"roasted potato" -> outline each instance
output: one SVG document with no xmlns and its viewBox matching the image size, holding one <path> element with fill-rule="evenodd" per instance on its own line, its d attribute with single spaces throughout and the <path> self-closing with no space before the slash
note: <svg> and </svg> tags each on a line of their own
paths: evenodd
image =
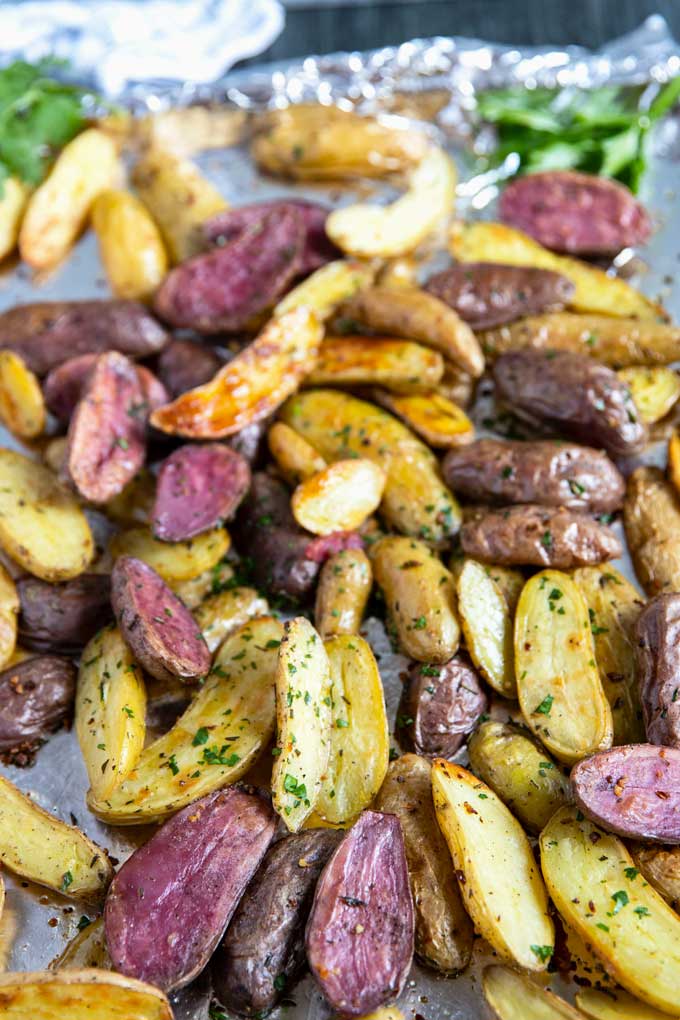
<svg viewBox="0 0 680 1020">
<path fill-rule="evenodd" d="M 216 528 L 183 542 L 163 542 L 153 537 L 148 528 L 139 527 L 120 532 L 112 537 L 110 550 L 113 557 L 130 556 L 141 560 L 155 570 L 165 582 L 171 585 L 196 579 L 205 572 L 217 566 L 229 549 L 231 539 L 224 528 Z"/>
<path fill-rule="evenodd" d="M 338 460 L 299 484 L 293 493 L 291 507 L 294 518 L 301 527 L 316 535 L 329 535 L 335 532 L 357 530 L 380 505 L 386 482 L 385 471 L 371 459 L 352 458 L 344 460 Z"/>
<path fill-rule="evenodd" d="M 195 610 L 194 617 L 211 654 L 215 653 L 226 638 L 251 619 L 270 614 L 267 601 L 254 589 L 247 587 L 236 587 L 211 595 L 204 599 Z"/>
<path fill-rule="evenodd" d="M 514 669 L 513 632 L 513 615 L 502 591 L 492 577 L 490 568 L 470 559 L 466 559 L 456 579 L 457 608 L 467 649 L 475 665 L 489 685 L 504 697 L 516 698 L 517 692 Z"/>
<path fill-rule="evenodd" d="M 317 361 L 306 381 L 310 385 L 356 386 L 367 385 L 383 386 L 397 393 L 409 393 L 426 391 L 436 386 L 443 374 L 443 359 L 439 353 L 420 344 L 376 336 L 327 336 L 320 347 Z"/>
<path fill-rule="evenodd" d="M 373 397 L 380 405 L 397 416 L 432 447 L 454 447 L 471 442 L 474 436 L 474 426 L 462 409 L 455 403 L 437 391 L 426 392 L 421 394 L 396 394 L 382 390 L 373 390 Z"/>
<path fill-rule="evenodd" d="M 623 516 L 627 542 L 637 577 L 644 591 L 651 597 L 663 592 L 674 592 L 680 590 L 680 504 L 674 488 L 666 482 L 661 471 L 653 467 L 639 467 L 628 477 Z"/>
<path fill-rule="evenodd" d="M 519 823 L 491 789 L 462 767 L 439 759 L 432 766 L 432 788 L 437 819 L 452 856 L 464 903 L 479 934 L 487 939 L 500 956 L 532 971 L 544 971 L 554 951 L 554 927 L 548 912 L 548 897 L 529 843 Z"/>
<path fill-rule="evenodd" d="M 173 581 L 170 585 L 173 590 L 190 610 L 196 609 L 204 599 L 211 595 L 217 594 L 229 587 L 236 584 L 233 566 L 224 559 L 190 580 L 179 582 Z"/>
<path fill-rule="evenodd" d="M 312 310 L 320 321 L 325 322 L 342 302 L 352 298 L 355 293 L 370 285 L 373 279 L 374 272 L 368 263 L 350 260 L 336 260 L 318 269 L 285 295 L 274 308 L 274 316 L 278 318 L 291 311 L 304 306 Z"/>
<path fill-rule="evenodd" d="M 7 666 L 0 674 L 0 752 L 4 760 L 16 765 L 30 764 L 35 752 L 48 736 L 71 717 L 75 692 L 75 669 L 70 660 L 53 655 L 44 655 L 27 658 Z"/>
<path fill-rule="evenodd" d="M 89 922 L 85 927 L 81 927 L 82 919 L 78 926 L 79 930 L 77 935 L 68 942 L 64 950 L 57 958 L 50 962 L 49 969 L 54 972 L 63 969 L 69 971 L 85 968 L 99 968 L 110 971 L 114 968 L 106 947 L 103 916 L 91 921 L 86 915 L 82 916 Z"/>
<path fill-rule="evenodd" d="M 141 201 L 129 192 L 110 190 L 99 194 L 92 207 L 92 223 L 98 238 L 100 255 L 112 292 L 119 298 L 146 300 L 151 298 L 167 272 L 167 255 L 158 228 Z"/>
<path fill-rule="evenodd" d="M 358 634 L 365 608 L 372 588 L 373 574 L 370 560 L 361 549 L 344 549 L 328 558 L 321 570 L 317 586 L 314 619 L 316 629 L 324 640 L 342 634 Z"/>
<path fill-rule="evenodd" d="M 21 222 L 30 194 L 30 188 L 16 177 L 4 177 L 3 182 L 3 192 L 0 198 L 0 260 L 11 254 L 15 247 L 18 238 Z"/>
<path fill-rule="evenodd" d="M 560 767 L 554 763 L 543 749 L 519 726 L 489 720 L 481 723 L 467 742 L 471 770 L 489 785 L 525 827 L 532 833 L 540 832 L 555 811 L 567 801 L 569 794 L 569 785 Z"/>
<path fill-rule="evenodd" d="M 69 654 L 78 653 L 100 627 L 111 619 L 109 576 L 102 574 L 82 574 L 73 580 L 60 585 L 54 585 L 29 576 L 21 577 L 17 583 L 18 605 L 20 609 L 19 630 L 21 641 L 28 649 Z"/>
<path fill-rule="evenodd" d="M 179 157 L 187 157 L 207 150 L 235 145 L 242 139 L 247 120 L 245 111 L 220 105 L 211 106 L 193 105 L 159 111 L 144 117 L 132 118 L 131 128 L 134 141 L 145 148 L 165 150 Z"/>
<path fill-rule="evenodd" d="M 642 367 L 638 366 L 620 370 L 618 375 L 629 388 L 641 419 L 647 426 L 656 423 L 668 413 L 680 397 L 680 376 L 668 367 Z"/>
<path fill-rule="evenodd" d="M 282 422 L 277 421 L 270 428 L 267 435 L 269 450 L 284 478 L 292 485 L 296 485 L 323 470 L 327 466 L 326 462 L 306 440 L 289 426 Z"/>
<path fill-rule="evenodd" d="M 17 618 L 20 608 L 20 597 L 14 582 L 6 568 L 0 564 L 0 668 L 4 667 L 10 660 L 15 650 L 17 637 Z"/>
<path fill-rule="evenodd" d="M 19 355 L 10 350 L 0 350 L 0 419 L 13 435 L 21 439 L 33 439 L 45 432 L 46 420 L 45 401 L 37 378 L 30 370 Z"/>
<path fill-rule="evenodd" d="M 488 701 L 477 674 L 465 656 L 458 655 L 442 665 L 419 663 L 412 664 L 405 679 L 403 692 L 396 721 L 400 743 L 429 758 L 441 757 L 453 759 L 488 706 Z"/>
<path fill-rule="evenodd" d="M 524 975 L 500 966 L 491 966 L 484 969 L 482 986 L 485 999 L 498 1020 L 582 1020 L 582 1015 L 572 1006 L 549 990 L 536 984 Z"/>
<path fill-rule="evenodd" d="M 662 847 L 652 845 L 641 847 L 632 851 L 635 861 L 643 876 L 676 911 L 680 900 L 680 847 Z"/>
<path fill-rule="evenodd" d="M 595 988 L 582 988 L 576 995 L 576 1004 L 581 1012 L 594 1020 L 665 1020 L 668 1014 L 643 1003 L 617 988 L 615 992 L 601 991 Z"/>
<path fill-rule="evenodd" d="M 171 397 L 177 397 L 188 390 L 204 385 L 214 377 L 223 365 L 223 360 L 212 347 L 194 340 L 173 338 L 158 357 L 157 368 L 158 377 L 166 388 Z"/>
<path fill-rule="evenodd" d="M 50 1020 L 59 1015 L 68 1015 L 69 1020 L 172 1020 L 172 1011 L 167 999 L 159 989 L 116 973 L 92 969 L 65 969 L 60 971 L 14 972 L 0 975 L 0 1000 L 6 1020 Z"/>
</svg>

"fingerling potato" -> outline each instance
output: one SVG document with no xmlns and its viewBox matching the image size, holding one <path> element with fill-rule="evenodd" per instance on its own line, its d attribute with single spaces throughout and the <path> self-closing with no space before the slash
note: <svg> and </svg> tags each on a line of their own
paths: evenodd
<svg viewBox="0 0 680 1020">
<path fill-rule="evenodd" d="M 658 366 L 648 367 L 635 366 L 618 371 L 618 375 L 629 388 L 642 421 L 649 425 L 656 423 L 668 413 L 680 397 L 680 376 L 670 368 Z"/>
<path fill-rule="evenodd" d="M 224 528 L 216 528 L 186 541 L 169 543 L 154 538 L 148 528 L 138 527 L 119 532 L 110 542 L 110 551 L 114 558 L 128 556 L 141 560 L 155 570 L 165 582 L 171 585 L 196 579 L 205 572 L 217 566 L 229 549 L 231 539 Z"/>
<path fill-rule="evenodd" d="M 342 634 L 358 634 L 365 608 L 372 588 L 373 574 L 369 558 L 361 549 L 345 549 L 330 557 L 321 569 L 317 588 L 314 617 L 315 627 L 324 640 Z"/>
<path fill-rule="evenodd" d="M 575 999 L 578 1007 L 582 1013 L 594 1020 L 666 1020 L 668 1014 L 643 1003 L 638 999 L 634 998 L 621 989 L 617 989 L 613 992 L 604 992 L 594 988 L 583 988 L 577 992 Z"/>
<path fill-rule="evenodd" d="M 15 247 L 19 233 L 22 218 L 29 199 L 30 188 L 16 177 L 5 177 L 3 181 L 3 193 L 0 197 L 0 260 L 11 254 Z"/>
<path fill-rule="evenodd" d="M 380 504 L 386 483 L 386 474 L 379 465 L 368 459 L 356 458 L 336 461 L 318 473 L 313 475 L 298 485 L 291 498 L 291 508 L 297 523 L 311 533 L 318 535 L 328 535 L 338 531 L 350 531 L 358 529 Z"/>
<path fill-rule="evenodd" d="M 45 403 L 38 379 L 30 370 L 19 355 L 9 350 L 0 350 L 0 419 L 13 435 L 21 439 L 33 439 L 45 432 L 46 420 L 46 412 Z"/>
<path fill-rule="evenodd" d="M 550 991 L 536 984 L 524 975 L 499 966 L 491 966 L 484 969 L 482 984 L 484 996 L 498 1020 L 583 1020 L 582 1015 L 568 1003 Z"/>
<path fill-rule="evenodd" d="M 286 294 L 274 308 L 273 316 L 278 317 L 303 306 L 312 310 L 321 322 L 325 322 L 341 303 L 349 299 L 358 291 L 370 285 L 373 279 L 374 272 L 368 264 L 359 261 L 345 260 L 336 260 L 318 269 Z"/>
<path fill-rule="evenodd" d="M 412 664 L 405 679 L 396 721 L 399 743 L 426 757 L 453 759 L 488 706 L 488 701 L 477 674 L 465 655 L 457 655 L 443 665 L 416 662 Z"/>
<path fill-rule="evenodd" d="M 270 614 L 267 601 L 255 589 L 247 587 L 236 587 L 231 589 L 211 595 L 204 599 L 194 611 L 194 618 L 201 632 L 210 652 L 214 654 L 226 638 L 250 620 Z"/>
<path fill-rule="evenodd" d="M 382 390 L 373 390 L 373 397 L 383 407 L 397 416 L 429 445 L 433 447 L 454 447 L 471 442 L 474 437 L 474 425 L 460 407 L 437 391 L 409 394 L 397 394 Z"/>
<path fill-rule="evenodd" d="M 75 692 L 75 668 L 70 660 L 54 655 L 28 657 L 11 663 L 0 674 L 0 750 L 4 761 L 19 766 L 30 764 L 36 751 L 49 736 L 71 717 Z"/>
<path fill-rule="evenodd" d="M 639 467 L 628 478 L 623 514 L 626 538 L 638 579 L 644 591 L 651 597 L 663 592 L 674 592 L 680 590 L 680 504 L 674 487 L 667 483 L 661 471 L 654 467 Z"/>
<path fill-rule="evenodd" d="M 58 971 L 26 972 L 11 972 L 0 976 L 0 1000 L 6 1020 L 52 1020 L 55 1016 L 68 1015 L 69 1020 L 172 1020 L 172 1010 L 166 997 L 159 989 L 116 973 L 92 969 L 63 970 Z"/>
<path fill-rule="evenodd" d="M 69 971 L 85 968 L 94 968 L 112 971 L 113 965 L 106 946 L 103 917 L 99 917 L 93 922 L 84 914 L 78 925 L 78 934 L 68 942 L 62 953 L 55 959 L 51 961 L 49 967 L 50 971 L 58 971 L 62 969 Z M 84 919 L 88 921 L 87 925 L 83 927 Z"/>
<path fill-rule="evenodd" d="M 436 386 L 443 374 L 443 360 L 440 354 L 421 345 L 407 341 L 375 336 L 327 336 L 321 345 L 317 361 L 307 380 L 310 385 L 354 386 L 379 385 L 399 393 L 419 392 Z"/>
<path fill-rule="evenodd" d="M 327 465 L 323 457 L 298 433 L 283 422 L 277 421 L 270 428 L 267 435 L 269 450 L 284 478 L 291 484 L 296 485 L 323 470 Z"/>
<path fill-rule="evenodd" d="M 20 608 L 20 601 L 16 586 L 11 576 L 4 566 L 0 565 L 0 668 L 4 667 L 11 658 L 16 646 L 17 632 L 17 619 Z"/>
<path fill-rule="evenodd" d="M 476 667 L 494 690 L 505 697 L 514 698 L 518 695 L 514 672 L 513 618 L 503 593 L 491 575 L 490 569 L 472 559 L 466 559 L 456 581 L 457 609 L 459 615 L 467 649 Z"/>
<path fill-rule="evenodd" d="M 101 193 L 95 200 L 92 210 L 92 224 L 98 238 L 100 255 L 111 289 L 115 296 L 126 299 L 149 300 L 166 274 L 168 262 L 164 245 L 158 229 L 143 203 L 129 192 L 118 190 L 109 190 Z"/>
</svg>

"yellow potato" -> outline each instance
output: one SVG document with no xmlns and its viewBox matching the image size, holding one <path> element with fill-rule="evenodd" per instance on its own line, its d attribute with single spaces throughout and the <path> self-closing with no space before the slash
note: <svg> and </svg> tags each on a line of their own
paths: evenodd
<svg viewBox="0 0 680 1020">
<path fill-rule="evenodd" d="M 320 347 L 318 359 L 306 381 L 307 385 L 332 385 L 343 386 L 366 385 L 380 385 L 399 393 L 408 393 L 426 391 L 437 384 L 443 373 L 443 359 L 439 353 L 412 342 L 381 337 L 352 336 L 326 337 Z"/>
<path fill-rule="evenodd" d="M 313 810 L 319 798 L 330 760 L 331 698 L 331 676 L 329 659 L 320 636 L 304 617 L 298 617 L 287 624 L 276 667 L 277 756 L 274 763 L 272 779 L 273 804 L 289 830 L 295 832 L 299 830 Z"/>
<path fill-rule="evenodd" d="M 608 565 L 580 568 L 574 572 L 573 578 L 586 600 L 595 644 L 595 656 L 602 686 L 611 706 L 613 723 L 613 741 L 614 745 L 645 742 L 645 736 L 636 665 L 634 627 L 644 603 L 635 587 L 616 569 Z"/>
<path fill-rule="evenodd" d="M 224 642 L 217 655 L 211 673 L 186 710 L 169 731 L 144 749 L 133 772 L 107 799 L 97 800 L 89 794 L 88 807 L 103 820 L 118 825 L 128 825 L 161 820 L 216 789 L 232 784 L 245 774 L 267 745 L 273 733 L 275 720 L 274 677 L 279 644 L 283 633 L 282 624 L 270 617 L 263 617 L 246 624 Z"/>
<path fill-rule="evenodd" d="M 46 180 L 30 197 L 19 232 L 19 248 L 22 259 L 34 268 L 39 270 L 52 268 L 66 256 L 84 227 L 95 199 L 101 192 L 116 186 L 122 172 L 115 143 L 106 133 L 96 128 L 90 128 L 77 136 L 63 148 Z"/>
<path fill-rule="evenodd" d="M 649 367 L 635 366 L 618 371 L 619 377 L 629 388 L 640 417 L 647 424 L 654 424 L 665 416 L 672 408 L 680 396 L 680 376 L 671 369 L 663 366 Z"/>
<path fill-rule="evenodd" d="M 418 286 L 418 280 L 417 276 L 418 266 L 416 259 L 411 256 L 403 256 L 387 261 L 379 272 L 377 278 L 377 285 L 387 287 Z"/>
<path fill-rule="evenodd" d="M 108 516 L 121 525 L 144 525 L 150 522 L 156 494 L 156 480 L 153 474 L 146 468 L 142 468 L 134 478 L 124 487 L 122 491 L 105 505 L 105 511 Z"/>
<path fill-rule="evenodd" d="M 387 206 L 365 203 L 347 206 L 330 213 L 325 224 L 326 233 L 335 244 L 348 254 L 364 258 L 381 257 L 386 258 L 404 255 L 414 251 L 428 236 L 445 222 L 453 211 L 457 180 L 457 171 L 453 159 L 442 149 L 432 146 L 409 176 L 407 190 L 399 199 Z"/>
<path fill-rule="evenodd" d="M 80 662 L 75 710 L 75 727 L 93 795 L 97 799 L 105 799 L 130 773 L 139 759 L 144 745 L 145 733 L 146 692 L 142 671 L 134 660 L 117 627 L 109 626 L 99 631 L 84 648 Z"/>
<path fill-rule="evenodd" d="M 27 972 L 12 972 L 0 975 L 0 1004 L 3 1020 L 52 1020 L 56 1017 L 66 1017 L 70 1020 L 172 1020 L 173 1014 L 166 996 L 156 988 L 131 978 L 111 972 L 93 969 L 65 970 L 55 971 Z"/>
<path fill-rule="evenodd" d="M 550 895 L 559 912 L 578 932 L 603 961 L 607 970 L 627 991 L 653 1006 L 676 1016 L 680 1015 L 678 992 L 680 981 L 680 917 L 672 911 L 657 892 L 643 880 L 621 840 L 592 824 L 573 806 L 563 808 L 555 814 L 542 833 L 540 839 L 541 865 Z"/>
<path fill-rule="evenodd" d="M 374 276 L 374 270 L 367 264 L 350 260 L 337 260 L 322 266 L 294 288 L 275 306 L 273 314 L 277 318 L 290 311 L 303 306 L 311 309 L 322 322 L 328 319 L 340 304 L 349 299 L 356 293 L 371 284 Z"/>
<path fill-rule="evenodd" d="M 446 397 L 436 391 L 401 395 L 380 390 L 373 393 L 374 398 L 383 407 L 397 416 L 432 447 L 444 448 L 463 444 L 474 440 L 474 426 L 463 410 Z"/>
<path fill-rule="evenodd" d="M 170 258 L 173 263 L 181 262 L 198 253 L 203 247 L 202 227 L 207 219 L 228 207 L 226 201 L 213 185 L 206 179 L 195 164 L 159 147 L 149 149 L 135 165 L 132 174 L 132 181 L 139 196 L 160 229 Z"/>
<path fill-rule="evenodd" d="M 0 421 L 16 436 L 23 439 L 32 439 L 44 433 L 46 422 L 46 409 L 41 387 L 37 377 L 28 368 L 22 358 L 11 350 L 1 350 L 0 355 Z"/>
<path fill-rule="evenodd" d="M 668 1012 L 663 1012 L 641 1002 L 620 989 L 615 992 L 603 992 L 595 988 L 585 988 L 578 991 L 576 995 L 576 1002 L 582 1013 L 594 1020 L 668 1020 Z"/>
<path fill-rule="evenodd" d="M 652 597 L 660 593 L 680 591 L 680 503 L 676 487 L 667 483 L 660 469 L 652 467 L 639 467 L 628 477 L 623 513 L 626 539 L 639 582 L 648 596 Z"/>
<path fill-rule="evenodd" d="M 321 569 L 317 586 L 314 619 L 316 629 L 324 640 L 342 634 L 358 634 L 365 608 L 372 588 L 373 575 L 370 560 L 361 549 L 345 549 L 329 557 Z"/>
<path fill-rule="evenodd" d="M 16 562 L 27 571 L 47 581 L 62 581 L 76 576 L 87 568 L 94 556 L 94 543 L 88 522 L 74 497 L 59 485 L 55 476 L 45 467 L 12 450 L 0 448 L 0 547 Z"/>
<path fill-rule="evenodd" d="M 195 610 L 194 617 L 199 628 L 211 653 L 215 653 L 225 639 L 251 619 L 269 614 L 268 602 L 254 589 L 247 587 L 236 587 L 207 597 Z"/>
<path fill-rule="evenodd" d="M 204 572 L 216 566 L 230 548 L 230 537 L 224 528 L 216 528 L 186 541 L 167 543 L 154 538 L 148 528 L 138 527 L 117 533 L 110 542 L 110 549 L 114 558 L 125 555 L 136 557 L 149 565 L 170 585 L 196 578 Z"/>
<path fill-rule="evenodd" d="M 75 827 L 67 824 L 41 808 L 30 798 L 5 778 L 0 777 L 0 861 L 9 870 L 29 880 L 75 898 L 97 899 L 103 894 L 113 875 L 113 868 L 105 852 Z"/>
<path fill-rule="evenodd" d="M 355 530 L 376 510 L 381 501 L 386 481 L 385 471 L 371 460 L 358 458 L 336 461 L 299 485 L 292 496 L 291 508 L 296 521 L 304 528 L 316 535 L 328 535 L 334 532 Z"/>
<path fill-rule="evenodd" d="M 372 287 L 365 288 L 343 306 L 342 313 L 352 321 L 363 323 L 378 332 L 419 342 L 434 349 L 459 368 L 477 378 L 484 372 L 484 357 L 478 341 L 470 326 L 451 308 L 442 301 L 421 289 L 405 286 L 400 288 Z"/>
<path fill-rule="evenodd" d="M 226 588 L 236 583 L 234 579 L 234 571 L 231 565 L 224 560 L 220 560 L 217 564 L 191 579 L 179 582 L 168 582 L 172 589 L 190 610 L 196 609 L 204 599 L 211 595 L 217 594 Z"/>
<path fill-rule="evenodd" d="M 371 552 L 375 580 L 382 590 L 391 623 L 395 627 L 400 646 L 407 655 L 419 662 L 430 663 L 445 663 L 456 653 L 460 638 L 460 630 L 455 611 L 455 588 L 452 575 L 425 543 L 404 537 L 387 536 L 376 543 Z"/>
<path fill-rule="evenodd" d="M 129 192 L 117 190 L 108 190 L 100 194 L 95 201 L 92 210 L 92 223 L 98 237 L 100 256 L 114 296 L 126 299 L 149 300 L 167 273 L 168 261 L 164 245 L 159 231 L 151 216 L 141 201 Z"/>
<path fill-rule="evenodd" d="M 457 222 L 452 225 L 449 241 L 451 254 L 460 262 L 490 262 L 547 269 L 557 272 L 571 280 L 576 288 L 569 305 L 576 311 L 614 316 L 656 320 L 663 316 L 662 309 L 620 278 L 608 276 L 605 271 L 577 259 L 552 253 L 532 238 L 520 231 L 500 223 L 482 221 L 470 223 Z"/>
<path fill-rule="evenodd" d="M 242 139 L 248 116 L 245 111 L 221 106 L 194 105 L 187 107 L 173 108 L 141 118 L 132 118 L 131 128 L 134 141 L 148 148 L 160 148 L 179 157 L 188 157 L 207 150 L 235 145 Z"/>
<path fill-rule="evenodd" d="M 464 564 L 457 578 L 457 607 L 468 651 L 474 663 L 484 678 L 499 694 L 509 698 L 517 698 L 517 686 L 515 678 L 513 641 L 513 619 L 504 595 L 492 577 L 489 568 L 469 558 Z"/>
<path fill-rule="evenodd" d="M 315 813 L 328 822 L 339 825 L 350 822 L 372 803 L 382 784 L 389 764 L 389 733 L 382 682 L 375 659 L 368 643 L 358 635 L 338 635 L 323 643 L 330 665 L 331 697 L 330 753 L 327 769 L 315 807 Z"/>
<path fill-rule="evenodd" d="M 268 431 L 268 444 L 270 452 L 283 476 L 292 484 L 296 485 L 323 470 L 327 465 L 325 460 L 304 438 L 283 422 L 275 422 Z"/>
<path fill-rule="evenodd" d="M 554 927 L 548 912 L 548 897 L 528 840 L 519 823 L 491 789 L 462 767 L 438 758 L 432 768 L 433 798 L 439 824 L 450 850 L 461 888 L 464 903 L 479 934 L 486 938 L 500 956 L 532 971 L 544 971 L 554 951 Z"/>
<path fill-rule="evenodd" d="M 680 435 L 676 429 L 671 436 L 668 443 L 668 472 L 669 478 L 677 494 L 680 495 Z"/>
<path fill-rule="evenodd" d="M 451 361 L 445 358 L 444 373 L 437 387 L 439 394 L 459 407 L 468 409 L 475 395 L 476 381 L 475 377 L 466 372 Z"/>
<path fill-rule="evenodd" d="M 515 645 L 515 668 L 520 704 L 525 721 L 535 735 L 560 761 L 571 764 L 599 749 L 610 747 L 612 743 L 612 713 L 598 674 L 593 640 L 586 601 L 572 578 L 558 570 L 544 570 L 534 575 L 525 585 L 516 610 L 514 639 Z"/>
<path fill-rule="evenodd" d="M 92 921 L 75 936 L 66 946 L 62 953 L 49 964 L 50 971 L 67 970 L 77 970 L 83 968 L 99 968 L 112 971 L 114 967 L 108 953 L 105 937 L 103 916 Z"/>
<path fill-rule="evenodd" d="M 310 390 L 298 395 L 286 403 L 281 411 L 281 419 L 302 436 L 328 461 L 355 456 L 372 460 L 385 470 L 387 480 L 379 513 L 397 530 L 423 538 L 435 544 L 445 541 L 459 529 L 460 510 L 453 496 L 441 480 L 436 459 L 430 450 L 397 420 L 374 405 L 334 390 Z"/>
<path fill-rule="evenodd" d="M 23 214 L 29 199 L 30 191 L 27 185 L 14 177 L 3 178 L 0 188 L 0 260 L 11 254 L 16 244 Z"/>
<path fill-rule="evenodd" d="M 491 966 L 484 969 L 482 985 L 485 998 L 498 1020 L 583 1020 L 583 1015 L 579 1011 L 550 991 L 537 985 L 526 976 L 500 966 Z"/>
<path fill-rule="evenodd" d="M 17 620 L 20 607 L 19 598 L 14 581 L 5 567 L 0 564 L 0 669 L 8 665 L 15 653 L 17 633 Z"/>
<path fill-rule="evenodd" d="M 364 1015 L 360 1020 L 405 1020 L 404 1015 L 398 1007 L 394 1005 L 390 1006 L 380 1007 L 378 1009 L 368 1014 Z"/>
</svg>

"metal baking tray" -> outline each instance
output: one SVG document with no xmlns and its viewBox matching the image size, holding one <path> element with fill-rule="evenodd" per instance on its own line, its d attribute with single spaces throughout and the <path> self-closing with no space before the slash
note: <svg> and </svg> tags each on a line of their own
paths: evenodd
<svg viewBox="0 0 680 1020">
<path fill-rule="evenodd" d="M 500 47 L 473 40 L 448 39 L 418 40 L 397 47 L 364 54 L 340 54 L 235 73 L 214 86 L 130 85 L 125 99 L 133 108 L 146 110 L 218 99 L 250 111 L 305 100 L 350 103 L 375 111 L 394 110 L 395 95 L 411 115 L 424 94 L 443 89 L 447 93 L 435 120 L 437 130 L 453 151 L 460 168 L 459 207 L 467 217 L 492 215 L 498 174 L 477 175 L 465 139 L 472 133 L 470 114 L 477 89 L 516 83 L 565 86 L 661 81 L 680 72 L 680 51 L 660 18 L 652 18 L 638 31 L 595 54 L 576 48 L 561 51 Z M 677 193 L 680 140 L 677 121 L 670 117 L 655 132 L 651 165 L 641 197 L 654 217 L 657 230 L 641 256 L 633 282 L 649 295 L 661 299 L 673 317 L 680 320 L 680 291 L 674 281 L 680 265 L 680 204 Z M 0 766 L 0 772 L 32 795 L 37 803 L 67 821 L 73 821 L 122 863 L 142 837 L 134 829 L 107 827 L 90 814 L 85 803 L 87 779 L 74 733 L 63 731 L 54 735 L 38 753 L 34 766 L 24 769 Z M 7 901 L 0 925 L 0 969 L 35 970 L 48 967 L 77 932 L 77 923 L 87 908 L 6 874 Z M 19 264 L 0 273 L 0 310 L 26 301 L 107 296 L 108 290 L 91 231 L 82 238 L 66 262 L 45 280 L 35 281 L 26 267 Z M 480 967 L 493 956 L 480 939 L 472 966 L 458 979 L 443 979 L 415 965 L 399 1004 L 406 1017 L 430 1020 L 474 1020 L 488 1015 L 479 990 Z M 351 189 L 301 188 L 260 176 L 242 146 L 204 154 L 198 162 L 230 202 L 238 204 L 289 194 L 304 194 L 334 203 L 353 200 Z M 381 622 L 371 618 L 364 628 L 377 656 L 393 723 L 406 659 L 392 652 Z M 272 1015 L 274 1020 L 326 1020 L 330 1011 L 308 976 Z M 176 1020 L 209 1020 L 211 995 L 207 975 L 172 998 Z M 552 974 L 551 985 L 570 999 L 575 988 Z M 659 462 L 666 448 L 660 443 L 645 453 L 645 460 Z M 20 447 L 9 435 L 0 434 L 0 444 Z M 475 418 L 484 418 L 482 396 Z M 631 577 L 630 562 L 617 564 Z"/>
</svg>

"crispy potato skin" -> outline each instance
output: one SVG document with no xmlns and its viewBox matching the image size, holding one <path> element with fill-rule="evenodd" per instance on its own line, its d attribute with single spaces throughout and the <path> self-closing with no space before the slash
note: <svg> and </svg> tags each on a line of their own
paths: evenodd
<svg viewBox="0 0 680 1020">
<path fill-rule="evenodd" d="M 669 593 L 656 596 L 643 610 L 638 618 L 635 629 L 635 637 L 640 695 L 644 717 L 647 739 L 651 743 L 668 747 L 680 747 L 680 594 Z"/>
<path fill-rule="evenodd" d="M 398 817 L 402 830 L 415 912 L 415 955 L 423 964 L 447 975 L 455 975 L 466 968 L 471 958 L 473 941 L 473 926 L 463 906 L 448 848 L 439 828 L 432 801 L 431 764 L 427 759 L 411 754 L 406 754 L 392 762 L 375 803 L 376 809 Z"/>
<path fill-rule="evenodd" d="M 286 836 L 268 850 L 239 904 L 225 935 L 212 960 L 211 967 L 215 994 L 224 1007 L 246 1016 L 255 1016 L 274 1007 L 284 994 L 284 988 L 298 977 L 305 965 L 304 927 L 312 905 L 315 885 L 326 862 L 342 838 L 342 832 L 330 829 L 315 829 Z"/>
<path fill-rule="evenodd" d="M 420 755 L 430 758 L 453 758 L 465 741 L 466 736 L 472 731 L 479 717 L 487 709 L 488 701 L 477 673 L 465 655 L 459 655 L 442 665 L 413 663 L 409 670 L 400 705 L 400 716 L 402 723 L 399 733 L 400 742 L 407 743 Z"/>
<path fill-rule="evenodd" d="M 442 465 L 444 478 L 454 491 L 466 498 L 477 502 L 526 503 L 588 510 L 593 513 L 606 513 L 621 508 L 626 485 L 619 471 L 604 453 L 589 447 L 548 440 L 523 442 L 497 439 L 480 439 L 465 447 L 448 451 Z"/>
<path fill-rule="evenodd" d="M 623 513 L 626 537 L 637 577 L 645 592 L 651 597 L 661 593 L 680 591 L 680 504 L 674 489 L 665 479 L 661 471 L 653 467 L 642 467 L 635 470 L 628 479 Z"/>
<path fill-rule="evenodd" d="M 583 355 L 566 352 L 522 350 L 503 355 L 494 363 L 493 374 L 497 395 L 516 413 L 530 420 L 541 422 L 578 441 L 586 441 L 604 449 L 613 456 L 623 456 L 639 451 L 647 441 L 649 432 L 639 416 L 628 387 L 608 368 Z"/>
<path fill-rule="evenodd" d="M 17 590 L 20 602 L 19 633 L 21 643 L 27 648 L 35 651 L 74 654 L 80 651 L 98 629 L 111 619 L 110 594 L 110 580 L 107 574 L 85 574 L 62 584 L 54 585 L 29 576 L 20 578 L 17 582 Z"/>
<path fill-rule="evenodd" d="M 0 674 L 0 754 L 15 764 L 29 764 L 33 754 L 50 733 L 59 728 L 71 715 L 75 690 L 75 669 L 69 660 L 52 655 L 29 657 L 18 664 L 4 670 Z"/>
<path fill-rule="evenodd" d="M 559 507 L 553 508 L 526 504 L 503 509 L 482 511 L 479 515 L 465 522 L 461 530 L 461 544 L 465 554 L 488 563 L 502 565 L 529 565 L 567 569 L 599 563 L 621 556 L 621 546 L 613 531 L 584 514 Z"/>
</svg>

